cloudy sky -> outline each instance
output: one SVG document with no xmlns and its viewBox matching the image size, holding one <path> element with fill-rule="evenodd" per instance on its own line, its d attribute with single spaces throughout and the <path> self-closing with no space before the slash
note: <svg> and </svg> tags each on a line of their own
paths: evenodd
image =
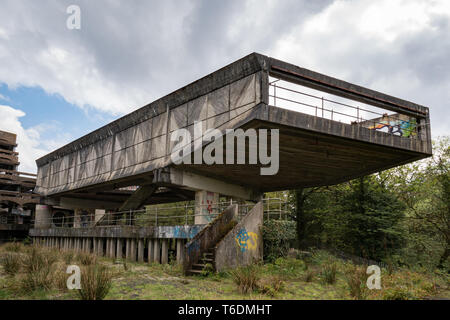
<svg viewBox="0 0 450 320">
<path fill-rule="evenodd" d="M 450 1 L 391 0 L 239 1 L 117 1 L 0 0 L 0 130 L 12 131 L 18 134 L 21 170 L 36 172 L 34 160 L 52 150 L 252 52 L 258 52 L 430 107 L 433 137 L 450 134 Z M 71 30 L 66 27 L 67 7 L 76 3 L 81 9 L 81 30 Z"/>
</svg>

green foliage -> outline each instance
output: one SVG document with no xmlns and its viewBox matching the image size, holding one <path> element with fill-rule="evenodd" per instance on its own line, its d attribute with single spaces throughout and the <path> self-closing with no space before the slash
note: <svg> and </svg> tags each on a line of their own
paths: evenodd
<svg viewBox="0 0 450 320">
<path fill-rule="evenodd" d="M 258 287 L 258 280 L 260 279 L 260 275 L 258 267 L 255 263 L 247 266 L 238 267 L 230 271 L 230 274 L 240 293 L 245 294 L 255 291 Z"/>
<path fill-rule="evenodd" d="M 391 288 L 384 291 L 382 298 L 385 300 L 409 300 L 414 298 L 414 296 L 410 293 L 408 288 L 405 286 L 396 286 L 398 287 Z"/>
<path fill-rule="evenodd" d="M 81 300 L 103 300 L 106 296 L 111 288 L 112 282 L 112 274 L 107 267 L 100 265 L 96 265 L 92 264 L 82 268 L 81 274 L 81 289 L 77 291 Z"/>
<path fill-rule="evenodd" d="M 273 261 L 279 257 L 285 257 L 289 249 L 291 241 L 296 238 L 295 226 L 295 222 L 291 221 L 281 220 L 269 220 L 265 221 L 262 229 L 264 245 L 264 259 L 268 261 Z"/>
<path fill-rule="evenodd" d="M 43 289 L 47 290 L 51 288 L 52 282 L 52 277 L 53 265 L 57 260 L 57 256 L 53 251 L 40 249 L 33 247 L 28 254 L 25 255 L 23 259 L 23 267 L 25 274 L 21 284 L 24 291 L 29 292 L 39 289 Z"/>
<path fill-rule="evenodd" d="M 366 272 L 366 267 L 352 266 L 346 273 L 346 281 L 348 285 L 350 296 L 358 300 L 365 299 L 367 292 L 367 288 L 366 283 L 368 276 Z"/>
<path fill-rule="evenodd" d="M 0 257 L 0 263 L 3 267 L 4 272 L 9 275 L 13 276 L 14 275 L 19 271 L 21 264 L 21 260 L 20 255 L 14 252 L 7 252 Z"/>
<path fill-rule="evenodd" d="M 322 270 L 320 274 L 322 281 L 327 284 L 333 284 L 336 282 L 337 266 L 335 262 L 331 262 L 330 260 L 330 263 L 327 263 L 323 265 Z"/>
</svg>

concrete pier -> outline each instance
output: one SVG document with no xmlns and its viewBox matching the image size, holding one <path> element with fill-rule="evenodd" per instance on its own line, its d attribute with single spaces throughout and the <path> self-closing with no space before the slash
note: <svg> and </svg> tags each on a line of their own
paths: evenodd
<svg viewBox="0 0 450 320">
<path fill-rule="evenodd" d="M 169 262 L 168 259 L 168 239 L 162 239 L 161 244 L 161 263 L 163 264 L 167 264 Z"/>
<path fill-rule="evenodd" d="M 148 259 L 148 263 L 152 263 L 154 258 L 154 240 L 152 239 L 148 239 L 147 241 Z"/>
<path fill-rule="evenodd" d="M 122 259 L 123 257 L 122 251 L 123 245 L 122 239 L 120 238 L 119 238 L 115 241 L 117 241 L 116 252 L 116 259 Z"/>
<path fill-rule="evenodd" d="M 143 262 L 144 260 L 144 239 L 139 239 L 138 242 L 138 262 Z"/>
<path fill-rule="evenodd" d="M 158 263 L 160 263 L 160 240 L 158 239 L 154 239 L 153 241 L 154 247 L 153 258 L 153 262 Z"/>
</svg>

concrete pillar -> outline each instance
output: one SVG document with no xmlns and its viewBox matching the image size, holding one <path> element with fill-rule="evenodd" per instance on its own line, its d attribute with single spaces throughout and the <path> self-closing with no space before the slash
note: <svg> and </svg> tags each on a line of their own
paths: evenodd
<svg viewBox="0 0 450 320">
<path fill-rule="evenodd" d="M 202 190 L 195 192 L 195 215 L 194 224 L 208 224 L 218 213 L 217 203 L 219 202 L 219 193 L 211 192 Z"/>
<path fill-rule="evenodd" d="M 137 243 L 136 239 L 130 239 L 131 243 L 130 250 L 130 260 L 132 261 L 136 261 L 137 253 Z"/>
<path fill-rule="evenodd" d="M 98 238 L 97 242 L 98 242 L 97 246 L 98 250 L 97 254 L 100 256 L 103 256 L 103 238 Z"/>
<path fill-rule="evenodd" d="M 109 247 L 109 257 L 114 259 L 115 257 L 115 249 L 116 251 L 115 244 L 115 239 L 111 238 L 112 239 L 109 239 L 110 244 Z"/>
<path fill-rule="evenodd" d="M 52 207 L 47 205 L 42 205 L 38 204 L 36 205 L 35 214 L 35 220 L 34 227 L 37 229 L 46 229 L 51 228 L 51 221 Z"/>
<path fill-rule="evenodd" d="M 96 254 L 98 253 L 98 242 L 97 240 L 99 239 L 96 238 L 91 239 L 93 240 L 93 253 Z"/>
<path fill-rule="evenodd" d="M 138 260 L 139 262 L 143 262 L 144 260 L 144 239 L 139 239 L 138 242 Z"/>
<path fill-rule="evenodd" d="M 87 252 L 90 253 L 92 252 L 92 242 L 93 238 L 88 238 L 87 241 Z"/>
<path fill-rule="evenodd" d="M 184 239 L 177 239 L 176 242 L 176 260 L 178 264 L 183 264 L 184 262 Z"/>
<path fill-rule="evenodd" d="M 153 239 L 148 239 L 147 242 L 148 240 L 147 247 L 148 245 L 147 251 L 148 249 L 148 263 L 152 263 L 153 262 L 154 252 L 154 246 Z"/>
<path fill-rule="evenodd" d="M 110 249 L 110 239 L 108 238 L 105 239 L 106 243 L 106 249 L 105 256 L 108 257 L 109 257 Z"/>
<path fill-rule="evenodd" d="M 122 245 L 122 240 L 121 238 L 117 238 L 116 249 L 116 259 L 122 259 L 123 257 L 122 251 L 123 243 Z"/>
<path fill-rule="evenodd" d="M 168 262 L 168 239 L 162 239 L 161 254 L 161 263 L 163 264 L 167 264 Z"/>
<path fill-rule="evenodd" d="M 159 239 L 154 239 L 153 244 L 154 242 L 154 249 L 153 258 L 153 262 L 160 263 L 160 244 Z"/>
<path fill-rule="evenodd" d="M 130 259 L 131 245 L 131 239 L 126 239 L 126 259 L 128 260 Z"/>
</svg>

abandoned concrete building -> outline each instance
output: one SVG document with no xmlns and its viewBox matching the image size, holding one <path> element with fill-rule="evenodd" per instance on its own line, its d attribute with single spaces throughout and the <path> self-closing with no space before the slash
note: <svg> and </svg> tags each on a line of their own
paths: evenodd
<svg viewBox="0 0 450 320">
<path fill-rule="evenodd" d="M 39 202 L 39 196 L 32 192 L 36 184 L 35 174 L 20 172 L 17 170 L 20 163 L 18 158 L 19 154 L 15 151 L 17 146 L 15 133 L 0 131 L 0 242 L 9 241 L 15 239 L 22 239 L 27 236 L 32 218 L 34 214 L 35 204 Z"/>
<path fill-rule="evenodd" d="M 152 262 L 167 263 L 172 255 L 184 268 L 186 274 L 200 272 L 207 262 L 217 270 L 249 263 L 262 257 L 262 237 L 260 228 L 268 212 L 264 192 L 335 184 L 430 156 L 432 151 L 428 108 L 256 53 L 253 53 L 86 135 L 37 160 L 38 171 L 35 191 L 45 198 L 37 207 L 35 224 L 30 233 L 36 243 L 63 249 L 72 248 L 115 258 Z M 191 132 L 198 121 L 207 129 L 216 128 L 224 135 L 227 129 L 279 129 L 279 171 L 274 175 L 260 175 L 262 164 L 175 164 L 170 157 L 175 142 L 171 141 L 171 133 L 183 127 Z M 190 140 L 191 151 L 208 148 L 208 142 Z M 247 144 L 245 151 L 247 158 L 253 147 Z"/>
</svg>

